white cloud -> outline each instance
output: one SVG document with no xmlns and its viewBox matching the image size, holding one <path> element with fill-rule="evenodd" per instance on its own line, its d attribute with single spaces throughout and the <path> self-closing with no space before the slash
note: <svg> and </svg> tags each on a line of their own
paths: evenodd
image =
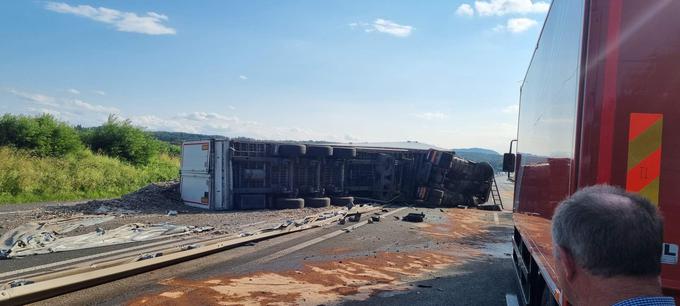
<svg viewBox="0 0 680 306">
<path fill-rule="evenodd" d="M 551 3 L 543 1 L 521 0 L 487 0 L 485 1 L 475 1 L 475 9 L 480 16 L 500 16 L 512 14 L 546 13 L 549 9 Z"/>
<path fill-rule="evenodd" d="M 14 89 L 9 89 L 6 91 L 24 100 L 34 103 L 47 106 L 59 106 L 55 102 L 56 98 L 48 96 L 42 94 L 19 91 Z"/>
<path fill-rule="evenodd" d="M 506 26 L 507 30 L 513 33 L 518 33 L 523 32 L 535 26 L 537 26 L 537 21 L 532 19 L 526 18 L 512 18 L 507 21 L 507 25 Z"/>
<path fill-rule="evenodd" d="M 510 105 L 502 109 L 502 111 L 503 113 L 516 114 L 519 112 L 519 105 L 517 104 L 512 104 L 514 105 Z"/>
<path fill-rule="evenodd" d="M 134 116 L 130 118 L 133 123 L 151 130 L 159 130 L 181 132 L 222 135 L 232 137 L 241 136 L 259 139 L 276 140 L 310 140 L 347 141 L 355 138 L 349 135 L 336 135 L 296 126 L 287 127 L 267 125 L 259 122 L 244 120 L 236 116 L 231 116 L 223 114 L 211 112 L 193 112 L 191 113 L 182 113 L 168 117 L 164 117 L 153 115 L 146 115 Z"/>
<path fill-rule="evenodd" d="M 76 89 L 75 89 L 72 88 L 67 90 L 69 93 L 77 95 L 80 94 L 80 91 Z"/>
<path fill-rule="evenodd" d="M 492 29 L 495 32 L 502 32 L 507 31 L 513 33 L 520 33 L 528 30 L 533 27 L 538 25 L 538 21 L 528 18 L 513 18 L 509 19 L 505 25 L 498 25 Z"/>
<path fill-rule="evenodd" d="M 392 21 L 379 18 L 375 20 L 371 23 L 360 22 L 360 23 L 355 22 L 347 24 L 354 29 L 359 28 L 363 30 L 368 33 L 374 32 L 378 32 L 387 34 L 398 37 L 407 37 L 411 34 L 414 29 L 414 27 L 406 25 L 401 25 L 396 23 Z"/>
<path fill-rule="evenodd" d="M 259 134 L 256 127 L 260 124 L 255 122 L 242 120 L 235 116 L 228 116 L 212 112 L 193 112 L 191 113 L 180 113 L 174 116 L 167 118 L 151 115 L 134 116 L 130 118 L 135 125 L 140 125 L 151 130 L 158 130 L 195 133 L 214 134 L 218 134 L 232 136 L 248 136 L 252 137 Z"/>
<path fill-rule="evenodd" d="M 178 132 L 198 133 L 205 132 L 200 129 L 198 125 L 192 124 L 193 125 L 185 124 L 180 121 L 172 119 L 166 119 L 153 115 L 143 115 L 139 116 L 134 116 L 129 119 L 136 125 L 144 127 L 150 130 L 160 131 L 159 130 L 165 131 Z"/>
<path fill-rule="evenodd" d="M 373 23 L 373 28 L 379 32 L 384 33 L 398 37 L 406 37 L 410 35 L 413 29 L 412 26 L 405 25 L 401 25 L 389 20 L 381 19 L 376 19 Z"/>
<path fill-rule="evenodd" d="M 237 108 L 232 105 L 229 105 L 226 107 L 230 110 L 234 110 Z"/>
<path fill-rule="evenodd" d="M 105 96 L 107 93 L 103 91 L 99 90 L 95 90 L 92 92 L 101 96 Z"/>
<path fill-rule="evenodd" d="M 248 78 L 248 77 L 244 75 L 240 75 L 239 78 L 242 80 L 247 80 Z"/>
<path fill-rule="evenodd" d="M 176 30 L 163 24 L 163 22 L 168 20 L 167 16 L 153 12 L 149 12 L 145 15 L 140 16 L 135 13 L 129 12 L 124 12 L 113 9 L 102 7 L 97 8 L 87 5 L 82 5 L 72 6 L 66 3 L 52 2 L 47 2 L 45 8 L 51 11 L 66 14 L 71 14 L 104 23 L 114 25 L 118 31 L 139 33 L 151 35 L 171 35 L 176 34 Z"/>
<path fill-rule="evenodd" d="M 52 115 L 56 117 L 62 117 L 62 113 L 53 109 L 45 108 L 28 107 L 27 110 L 32 113 L 37 114 L 48 114 Z"/>
<path fill-rule="evenodd" d="M 473 16 L 474 14 L 474 10 L 470 4 L 468 4 L 464 3 L 459 6 L 456 11 L 456 14 L 460 16 Z"/>
<path fill-rule="evenodd" d="M 109 107 L 100 105 L 92 104 L 83 101 L 81 100 L 75 99 L 70 101 L 65 102 L 64 106 L 68 108 L 74 108 L 78 110 L 85 110 L 91 112 L 110 114 L 117 114 L 121 111 L 114 107 Z"/>
<path fill-rule="evenodd" d="M 24 92 L 13 89 L 5 90 L 28 103 L 27 110 L 34 113 L 48 113 L 58 115 L 73 115 L 73 113 L 86 114 L 116 114 L 121 112 L 118 108 L 88 103 L 78 99 L 64 98 L 57 98 L 37 93 Z"/>
<path fill-rule="evenodd" d="M 238 120 L 238 118 L 234 117 L 225 116 L 218 113 L 210 112 L 194 112 L 190 113 L 181 113 L 174 117 L 178 119 L 183 119 L 197 121 L 216 120 L 227 121 Z"/>
<path fill-rule="evenodd" d="M 421 119 L 426 120 L 439 120 L 446 119 L 448 116 L 445 114 L 441 112 L 424 112 L 426 113 L 415 114 L 415 116 Z"/>
</svg>

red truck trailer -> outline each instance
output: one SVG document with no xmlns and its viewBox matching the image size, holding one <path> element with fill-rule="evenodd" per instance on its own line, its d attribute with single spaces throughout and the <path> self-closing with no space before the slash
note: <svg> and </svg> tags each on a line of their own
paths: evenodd
<svg viewBox="0 0 680 306">
<path fill-rule="evenodd" d="M 553 0 L 521 89 L 516 155 L 506 154 L 504 168 L 515 173 L 513 257 L 524 304 L 529 305 L 568 305 L 561 292 L 552 257 L 551 218 L 559 202 L 580 188 L 596 184 L 617 185 L 647 197 L 659 207 L 665 219 L 661 277 L 664 293 L 678 298 L 680 291 L 680 268 L 677 262 L 680 226 L 680 0 Z"/>
</svg>

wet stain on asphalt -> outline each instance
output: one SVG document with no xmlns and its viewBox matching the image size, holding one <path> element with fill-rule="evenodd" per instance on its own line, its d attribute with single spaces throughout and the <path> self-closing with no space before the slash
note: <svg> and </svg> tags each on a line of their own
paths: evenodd
<svg viewBox="0 0 680 306">
<path fill-rule="evenodd" d="M 442 243 L 426 251 L 378 252 L 370 256 L 356 256 L 339 260 L 313 261 L 306 261 L 301 269 L 276 272 L 266 271 L 242 275 L 231 275 L 201 280 L 167 279 L 160 284 L 167 287 L 165 291 L 139 297 L 131 301 L 130 305 L 309 305 L 333 304 L 346 300 L 364 300 L 374 295 L 388 291 L 403 291 L 411 289 L 410 283 L 424 279 L 433 278 L 437 272 L 450 269 L 473 261 L 484 260 L 484 249 L 479 247 L 485 243 L 497 243 L 509 238 L 490 236 L 488 227 L 497 226 L 489 220 L 489 212 L 453 209 L 445 211 L 438 223 L 424 223 L 414 228 L 424 235 Z M 337 254 L 352 251 L 348 249 L 337 248 L 332 250 L 324 250 Z"/>
</svg>

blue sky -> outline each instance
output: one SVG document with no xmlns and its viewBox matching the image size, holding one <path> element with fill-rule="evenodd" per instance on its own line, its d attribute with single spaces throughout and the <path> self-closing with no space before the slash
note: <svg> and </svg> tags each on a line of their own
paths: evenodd
<svg viewBox="0 0 680 306">
<path fill-rule="evenodd" d="M 73 124 L 98 125 L 112 112 L 148 129 L 254 137 L 268 139 L 322 140 L 364 142 L 414 140 L 448 148 L 483 147 L 503 151 L 516 133 L 517 107 L 520 86 L 549 5 L 542 1 L 521 0 L 409 1 L 381 0 L 329 1 L 241 1 L 0 1 L 0 113 L 36 114 L 47 112 Z"/>
</svg>

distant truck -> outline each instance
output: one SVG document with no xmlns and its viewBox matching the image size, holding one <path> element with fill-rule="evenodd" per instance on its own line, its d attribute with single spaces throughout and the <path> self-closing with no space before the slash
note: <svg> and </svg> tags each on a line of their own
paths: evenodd
<svg viewBox="0 0 680 306">
<path fill-rule="evenodd" d="M 229 139 L 212 139 L 203 141 L 183 142 L 182 150 L 180 190 L 183 202 L 191 206 L 215 210 L 276 209 L 339 205 L 344 206 L 353 205 L 355 201 L 385 203 L 407 202 L 412 204 L 428 206 L 473 206 L 484 203 L 488 200 L 494 177 L 494 169 L 487 163 L 476 163 L 456 157 L 451 151 L 358 147 L 339 145 L 307 144 Z"/>
<path fill-rule="evenodd" d="M 617 185 L 646 197 L 659 207 L 665 219 L 661 280 L 664 294 L 674 296 L 677 302 L 680 295 L 680 267 L 678 261 L 680 238 L 680 122 L 680 35 L 680 1 L 553 0 L 521 89 L 516 156 L 510 153 L 504 155 L 504 171 L 515 172 L 513 258 L 522 295 L 522 305 L 568 305 L 556 276 L 551 237 L 551 219 L 555 208 L 561 201 L 580 188 L 597 184 Z"/>
</svg>

